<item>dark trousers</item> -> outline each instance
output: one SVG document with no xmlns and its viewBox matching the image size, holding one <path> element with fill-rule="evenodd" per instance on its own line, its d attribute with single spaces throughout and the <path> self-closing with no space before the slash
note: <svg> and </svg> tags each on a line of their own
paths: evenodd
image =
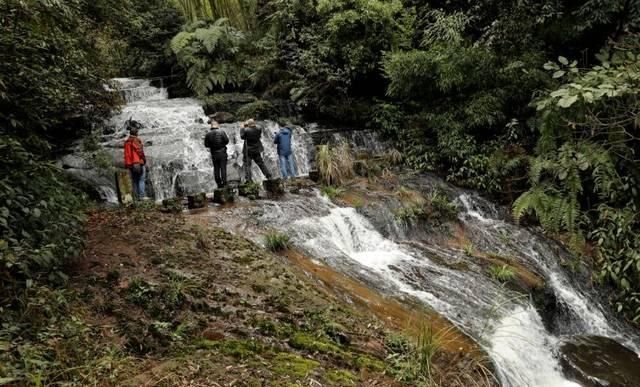
<svg viewBox="0 0 640 387">
<path fill-rule="evenodd" d="M 271 179 L 272 175 L 267 168 L 262 157 L 261 153 L 247 153 L 244 162 L 245 169 L 246 181 L 251 182 L 252 180 L 252 175 L 251 168 L 252 164 L 251 161 L 255 162 L 265 176 L 266 179 Z"/>
<path fill-rule="evenodd" d="M 218 188 L 221 188 L 227 185 L 227 157 L 226 153 L 223 155 L 212 155 L 213 166 L 214 170 L 214 177 Z"/>
</svg>

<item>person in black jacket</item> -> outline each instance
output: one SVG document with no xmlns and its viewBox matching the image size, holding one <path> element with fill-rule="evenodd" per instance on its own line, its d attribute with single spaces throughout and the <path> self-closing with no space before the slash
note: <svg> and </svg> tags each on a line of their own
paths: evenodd
<svg viewBox="0 0 640 387">
<path fill-rule="evenodd" d="M 218 188 L 223 188 L 227 183 L 227 151 L 226 147 L 229 142 L 227 134 L 221 130 L 218 122 L 210 118 L 209 122 L 211 126 L 211 131 L 205 135 L 204 146 L 210 149 L 214 170 L 214 177 Z"/>
<path fill-rule="evenodd" d="M 268 180 L 273 177 L 267 168 L 262 157 L 263 146 L 261 140 L 262 134 L 262 130 L 258 127 L 253 119 L 250 119 L 243 124 L 243 128 L 241 128 L 240 135 L 241 139 L 244 139 L 244 158 L 246 181 L 251 182 L 252 180 L 251 165 L 251 161 L 254 161 Z"/>
</svg>

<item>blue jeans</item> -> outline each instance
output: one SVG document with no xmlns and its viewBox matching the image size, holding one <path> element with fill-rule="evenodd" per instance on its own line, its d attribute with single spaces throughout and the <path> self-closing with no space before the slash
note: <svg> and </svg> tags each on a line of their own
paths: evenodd
<svg viewBox="0 0 640 387">
<path fill-rule="evenodd" d="M 284 178 L 291 177 L 296 177 L 294 158 L 292 154 L 286 156 L 282 155 L 279 155 L 279 163 L 282 177 Z"/>
<path fill-rule="evenodd" d="M 132 180 L 133 192 L 136 199 L 140 200 L 145 197 L 145 188 L 146 170 L 146 166 L 142 165 L 140 173 L 136 173 L 135 168 L 130 168 L 130 172 Z"/>
</svg>

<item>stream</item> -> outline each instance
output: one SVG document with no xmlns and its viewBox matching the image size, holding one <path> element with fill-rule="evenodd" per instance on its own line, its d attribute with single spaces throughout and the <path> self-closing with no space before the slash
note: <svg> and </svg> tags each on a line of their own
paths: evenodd
<svg viewBox="0 0 640 387">
<path fill-rule="evenodd" d="M 395 220 L 393 201 L 379 202 L 366 208 L 339 207 L 317 193 L 308 196 L 288 194 L 281 200 L 258 200 L 247 205 L 219 208 L 208 213 L 212 222 L 261 244 L 265 230 L 276 230 L 288 234 L 295 246 L 322 264 L 356 279 L 383 294 L 401 299 L 407 297 L 418 300 L 449 320 L 483 347 L 495 366 L 497 376 L 502 386 L 600 386 L 611 375 L 618 373 L 615 363 L 607 363 L 611 369 L 606 376 L 594 373 L 580 378 L 561 365 L 564 345 L 592 336 L 609 338 L 614 352 L 619 353 L 623 345 L 630 349 L 631 363 L 637 364 L 640 342 L 634 329 L 616 318 L 610 309 L 593 291 L 586 280 L 577 280 L 561 263 L 572 259 L 561 246 L 531 229 L 513 224 L 502 210 L 475 193 L 455 188 L 432 175 L 414 176 L 409 183 L 413 189 L 425 193 L 441 187 L 460 209 L 457 221 L 467 243 L 480 251 L 502 257 L 507 257 L 544 280 L 550 311 L 543 312 L 533 298 L 508 287 L 487 275 L 485 267 L 459 244 L 444 242 L 446 237 L 434 238 L 426 233 L 413 233 Z M 117 79 L 128 104 L 107 122 L 99 141 L 101 148 L 113 158 L 115 167 L 121 166 L 123 141 L 126 137 L 125 122 L 132 119 L 142 124 L 141 134 L 149 160 L 149 194 L 157 200 L 199 192 L 212 192 L 215 187 L 209 153 L 201 142 L 208 129 L 204 112 L 199 102 L 193 99 L 168 99 L 166 91 L 152 86 L 145 80 Z M 306 174 L 311 167 L 314 138 L 342 138 L 374 153 L 385 149 L 385 145 L 364 132 L 346 135 L 338 133 L 323 133 L 316 126 L 294 127 L 293 145 L 298 174 Z M 83 152 L 78 148 L 75 152 L 62 158 L 60 163 L 71 173 L 95 186 L 104 201 L 115 201 L 114 186 L 108 177 L 91 166 Z M 230 180 L 240 180 L 242 162 L 238 123 L 220 125 L 231 140 L 228 146 Z M 278 128 L 274 122 L 262 121 L 265 160 L 269 169 L 278 173 L 272 134 Z M 594 359 L 616 355 L 594 353 Z M 254 176 L 262 176 L 256 167 Z M 636 374 L 639 370 L 624 370 Z"/>
</svg>

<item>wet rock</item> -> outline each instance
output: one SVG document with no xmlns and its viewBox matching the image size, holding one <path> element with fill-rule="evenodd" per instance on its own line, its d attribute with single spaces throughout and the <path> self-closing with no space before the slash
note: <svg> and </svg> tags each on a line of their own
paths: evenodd
<svg viewBox="0 0 640 387">
<path fill-rule="evenodd" d="M 636 353 L 614 340 L 605 337 L 595 336 L 578 336 L 567 340 L 560 348 L 560 360 L 566 374 L 587 387 L 619 387 L 640 386 L 640 359 Z"/>
<path fill-rule="evenodd" d="M 309 171 L 309 178 L 311 181 L 318 182 L 320 178 L 319 171 L 317 170 L 313 170 Z"/>
<path fill-rule="evenodd" d="M 192 209 L 203 208 L 207 206 L 207 200 L 206 193 L 199 193 L 195 195 L 191 195 L 187 196 L 188 205 L 188 209 Z"/>
<path fill-rule="evenodd" d="M 179 196 L 185 196 L 207 191 L 206 189 L 213 176 L 206 172 L 197 170 L 188 170 L 177 173 L 174 187 L 175 193 Z"/>
<path fill-rule="evenodd" d="M 229 123 L 234 122 L 235 118 L 233 114 L 228 112 L 222 111 L 220 111 L 213 114 L 213 119 L 217 121 L 219 123 Z"/>
<path fill-rule="evenodd" d="M 91 169 L 92 167 L 85 158 L 81 157 L 77 155 L 70 154 L 63 156 L 60 160 L 60 164 L 63 169 Z"/>
</svg>

